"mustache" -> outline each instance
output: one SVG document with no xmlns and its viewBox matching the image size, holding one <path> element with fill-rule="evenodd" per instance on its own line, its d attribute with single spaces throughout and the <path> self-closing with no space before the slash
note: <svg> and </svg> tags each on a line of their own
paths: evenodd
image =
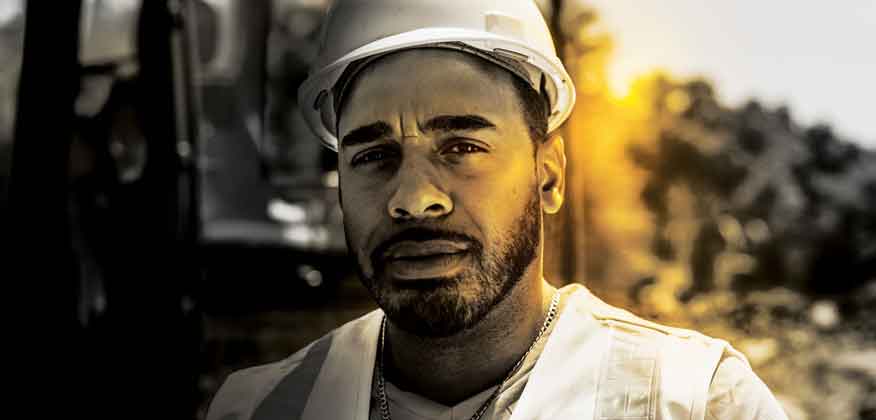
<svg viewBox="0 0 876 420">
<path fill-rule="evenodd" d="M 400 242 L 407 241 L 413 241 L 446 240 L 458 242 L 463 242 L 469 244 L 470 250 L 475 253 L 479 253 L 482 248 L 482 243 L 473 237 L 464 233 L 443 229 L 419 227 L 412 227 L 399 232 L 391 236 L 377 245 L 370 255 L 373 267 L 382 267 L 385 254 L 390 247 Z"/>
</svg>

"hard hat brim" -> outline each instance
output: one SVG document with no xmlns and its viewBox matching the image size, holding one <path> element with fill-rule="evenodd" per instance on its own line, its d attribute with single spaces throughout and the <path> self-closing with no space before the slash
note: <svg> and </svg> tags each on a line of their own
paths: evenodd
<svg viewBox="0 0 876 420">
<path fill-rule="evenodd" d="M 548 132 L 555 130 L 568 118 L 575 102 L 575 89 L 570 77 L 557 57 L 548 57 L 517 40 L 485 31 L 455 28 L 423 28 L 386 37 L 360 47 L 313 73 L 299 86 L 298 97 L 299 105 L 305 120 L 313 131 L 328 148 L 338 151 L 338 139 L 333 132 L 336 126 L 337 116 L 333 113 L 334 106 L 330 92 L 348 65 L 355 61 L 375 55 L 447 42 L 460 42 L 481 50 L 513 58 L 542 72 L 547 82 L 551 84 L 551 110 L 548 123 Z"/>
</svg>

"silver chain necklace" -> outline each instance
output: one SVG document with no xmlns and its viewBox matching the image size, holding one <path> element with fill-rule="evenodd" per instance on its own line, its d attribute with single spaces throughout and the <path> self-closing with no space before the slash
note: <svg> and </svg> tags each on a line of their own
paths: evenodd
<svg viewBox="0 0 876 420">
<path fill-rule="evenodd" d="M 556 291 L 553 297 L 545 319 L 537 335 L 527 350 L 509 371 L 490 396 L 468 420 L 479 420 L 485 414 L 487 410 L 498 396 L 504 385 L 520 367 L 550 326 L 557 313 L 560 296 L 560 292 Z M 384 368 L 384 348 L 386 332 L 386 315 L 382 320 L 379 341 L 379 353 L 377 371 L 377 393 L 379 409 L 382 420 L 391 420 L 389 403 L 385 387 Z"/>
</svg>

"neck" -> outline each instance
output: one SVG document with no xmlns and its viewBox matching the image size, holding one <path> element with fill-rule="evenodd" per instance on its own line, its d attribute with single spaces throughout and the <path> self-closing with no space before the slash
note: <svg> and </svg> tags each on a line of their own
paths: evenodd
<svg viewBox="0 0 876 420">
<path fill-rule="evenodd" d="M 399 387 L 445 405 L 451 406 L 501 382 L 509 371 L 528 350 L 542 326 L 555 289 L 544 281 L 538 273 L 536 278 L 525 278 L 482 320 L 473 327 L 452 336 L 437 338 L 416 336 L 394 326 L 391 322 L 387 324 L 386 348 L 384 352 L 385 374 L 387 379 Z"/>
</svg>

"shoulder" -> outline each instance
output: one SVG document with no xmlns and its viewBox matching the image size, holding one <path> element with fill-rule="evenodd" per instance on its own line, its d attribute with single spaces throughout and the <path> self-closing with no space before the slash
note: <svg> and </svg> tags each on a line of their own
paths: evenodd
<svg viewBox="0 0 876 420">
<path fill-rule="evenodd" d="M 639 341 L 650 341 L 664 345 L 723 350 L 729 346 L 726 341 L 708 336 L 694 330 L 663 325 L 640 317 L 626 310 L 611 305 L 603 301 L 581 285 L 567 286 L 570 293 L 570 306 L 574 306 L 579 311 L 593 317 L 602 326 L 611 329 L 615 336 L 625 337 Z"/>
<path fill-rule="evenodd" d="M 292 401 L 291 404 L 304 404 L 309 394 L 310 389 L 319 373 L 332 345 L 336 338 L 354 332 L 373 319 L 378 311 L 373 311 L 330 332 L 284 359 L 276 362 L 242 369 L 231 373 L 214 396 L 207 414 L 207 420 L 242 420 L 251 418 L 261 404 L 278 388 L 283 388 L 283 395 L 297 395 L 301 401 Z"/>
<path fill-rule="evenodd" d="M 595 319 L 600 326 L 609 330 L 611 338 L 606 359 L 611 378 L 619 378 L 626 383 L 642 382 L 659 386 L 658 409 L 664 417 L 671 417 L 672 410 L 684 407 L 686 417 L 711 420 L 737 419 L 752 420 L 757 419 L 788 420 L 770 391 L 753 371 L 744 355 L 722 339 L 714 338 L 693 330 L 662 325 L 639 317 L 625 310 L 609 305 L 592 294 L 582 286 L 575 286 L 574 298 L 578 301 L 571 304 Z M 653 369 L 641 369 L 652 365 Z"/>
<path fill-rule="evenodd" d="M 324 343 L 328 343 L 332 334 L 332 332 L 305 347 L 287 358 L 277 362 L 241 369 L 230 374 L 215 395 L 210 405 L 207 416 L 207 420 L 241 420 L 250 418 L 258 406 L 278 385 L 285 378 L 301 366 L 307 355 L 316 350 L 322 350 Z"/>
<path fill-rule="evenodd" d="M 722 354 L 726 351 L 737 353 L 726 341 L 708 336 L 693 330 L 667 326 L 641 318 L 628 311 L 608 304 L 582 287 L 576 294 L 587 311 L 607 333 L 610 338 L 607 360 L 619 363 L 642 363 L 646 360 L 652 360 L 656 369 L 671 372 L 675 380 L 663 385 L 670 385 L 683 378 L 688 383 L 699 383 L 704 395 L 710 379 L 714 373 Z M 744 356 L 739 355 L 744 361 Z"/>
<path fill-rule="evenodd" d="M 747 362 L 736 354 L 729 352 L 725 352 L 717 368 L 709 389 L 709 396 L 706 419 L 711 420 L 737 419 L 744 420 L 754 419 L 773 420 L 787 420 L 787 416 L 783 411 L 779 403 L 766 385 L 753 371 Z"/>
</svg>

